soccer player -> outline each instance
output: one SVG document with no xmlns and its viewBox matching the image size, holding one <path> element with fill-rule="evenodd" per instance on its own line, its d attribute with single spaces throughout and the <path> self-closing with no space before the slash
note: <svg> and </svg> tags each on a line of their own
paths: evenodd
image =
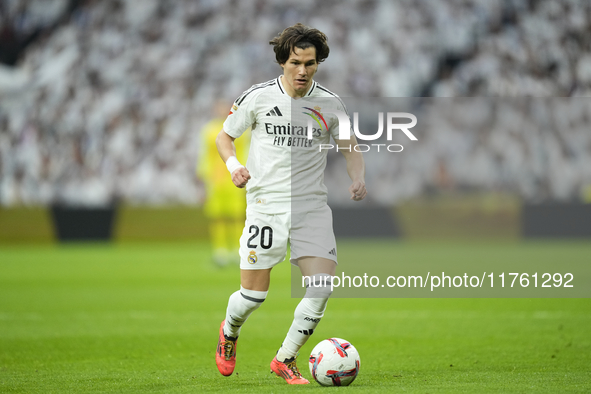
<svg viewBox="0 0 591 394">
<path fill-rule="evenodd" d="M 352 181 L 349 191 L 352 200 L 359 201 L 366 197 L 364 160 L 361 153 L 355 151 L 357 140 L 350 132 L 349 139 L 339 139 L 339 127 L 336 118 L 326 116 L 325 128 L 313 128 L 312 140 L 292 123 L 292 106 L 307 99 L 322 98 L 327 104 L 323 104 L 325 110 L 347 111 L 342 102 L 336 95 L 313 80 L 319 64 L 327 58 L 329 51 L 326 34 L 299 23 L 286 29 L 270 42 L 283 72 L 278 78 L 251 87 L 236 100 L 217 138 L 218 151 L 231 174 L 234 186 L 247 189 L 247 217 L 240 243 L 241 288 L 230 296 L 225 317 L 221 324 L 216 354 L 216 364 L 223 376 L 230 376 L 234 370 L 236 359 L 236 345 L 241 327 L 254 310 L 261 306 L 268 294 L 271 268 L 285 259 L 288 239 L 291 243 L 291 263 L 298 266 L 304 276 L 309 277 L 305 296 L 295 309 L 294 319 L 281 346 L 270 364 L 271 371 L 291 384 L 305 384 L 310 383 L 299 372 L 296 362 L 297 353 L 313 332 L 323 316 L 331 290 L 331 281 L 325 279 L 327 275 L 334 276 L 336 269 L 336 243 L 332 227 L 332 213 L 327 204 L 326 189 L 323 183 L 323 174 L 326 163 L 326 149 L 319 151 L 319 143 L 329 143 L 331 134 L 346 160 L 348 173 Z M 249 155 L 245 168 L 236 157 L 234 142 L 250 126 L 252 130 Z M 314 111 L 321 116 L 323 109 L 318 105 Z"/>
</svg>

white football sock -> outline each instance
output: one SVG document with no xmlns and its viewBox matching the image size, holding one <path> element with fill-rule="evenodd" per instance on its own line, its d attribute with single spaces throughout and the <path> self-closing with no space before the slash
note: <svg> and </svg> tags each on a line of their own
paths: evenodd
<svg viewBox="0 0 591 394">
<path fill-rule="evenodd" d="M 277 354 L 277 359 L 282 362 L 296 356 L 299 350 L 306 342 L 312 334 L 323 316 L 325 311 L 328 299 L 331 293 L 331 285 L 330 276 L 326 274 L 318 274 L 311 277 L 312 281 L 308 284 L 305 296 L 295 309 L 293 322 L 283 343 Z M 311 283 L 313 283 L 319 286 L 315 286 Z M 319 280 L 322 276 L 322 281 Z M 324 278 L 328 276 L 328 279 Z"/>
<path fill-rule="evenodd" d="M 266 298 L 268 291 L 257 291 L 245 289 L 241 285 L 241 289 L 230 296 L 227 309 L 225 324 L 223 329 L 224 333 L 227 337 L 236 338 L 239 336 L 241 327 L 254 310 L 258 308 Z"/>
</svg>

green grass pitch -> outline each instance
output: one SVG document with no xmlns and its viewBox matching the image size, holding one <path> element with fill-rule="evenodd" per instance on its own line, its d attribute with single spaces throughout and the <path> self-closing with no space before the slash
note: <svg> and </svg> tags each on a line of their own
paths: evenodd
<svg viewBox="0 0 591 394">
<path fill-rule="evenodd" d="M 291 387 L 269 373 L 269 364 L 289 327 L 297 300 L 290 298 L 289 266 L 285 262 L 274 270 L 269 297 L 243 328 L 238 345 L 238 364 L 232 377 L 222 377 L 215 367 L 214 354 L 219 324 L 224 316 L 227 299 L 239 286 L 238 267 L 218 269 L 210 264 L 207 244 L 161 244 L 53 246 L 4 246 L 0 248 L 0 393 L 144 393 L 250 392 L 255 393 L 343 390 L 358 393 L 393 392 L 418 393 L 538 393 L 591 392 L 591 299 L 331 299 L 326 315 L 311 340 L 301 350 L 299 364 L 304 376 L 310 379 L 306 359 L 315 343 L 332 335 L 350 340 L 361 353 L 361 371 L 356 381 L 348 388 L 322 388 L 314 382 L 306 387 Z M 554 243 L 546 252 L 554 254 L 557 262 L 591 257 L 591 245 L 587 242 Z M 505 243 L 484 244 L 466 252 L 459 242 L 456 247 L 442 247 L 441 260 L 485 258 Z M 433 251 L 437 244 L 393 243 L 393 260 L 401 262 Z M 522 243 L 509 247 L 522 257 L 536 251 L 536 243 Z M 364 245 L 349 241 L 340 243 L 339 255 Z M 373 258 L 369 247 L 366 258 Z"/>
</svg>

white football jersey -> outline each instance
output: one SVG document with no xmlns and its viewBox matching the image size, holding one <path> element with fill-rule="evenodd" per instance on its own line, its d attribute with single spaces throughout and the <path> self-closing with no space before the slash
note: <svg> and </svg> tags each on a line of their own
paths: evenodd
<svg viewBox="0 0 591 394">
<path fill-rule="evenodd" d="M 280 77 L 264 83 L 255 85 L 246 91 L 235 101 L 229 114 L 223 125 L 223 130 L 232 137 L 237 138 L 250 127 L 252 131 L 250 150 L 246 165 L 251 177 L 246 187 L 248 208 L 265 213 L 277 213 L 316 207 L 327 203 L 327 190 L 324 184 L 324 170 L 326 165 L 327 149 L 320 149 L 320 144 L 329 144 L 331 135 L 338 140 L 339 132 L 338 121 L 336 115 L 322 114 L 323 109 L 331 109 L 346 112 L 346 108 L 340 98 L 314 81 L 304 97 L 296 100 L 287 95 Z M 312 139 L 308 139 L 308 125 L 312 125 Z"/>
</svg>

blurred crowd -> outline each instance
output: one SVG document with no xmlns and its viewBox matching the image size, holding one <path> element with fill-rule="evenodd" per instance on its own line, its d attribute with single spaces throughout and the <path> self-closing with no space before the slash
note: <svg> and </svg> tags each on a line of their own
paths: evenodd
<svg viewBox="0 0 591 394">
<path fill-rule="evenodd" d="M 0 0 L 0 63 L 11 65 L 15 64 L 23 50 L 25 50 L 29 44 L 37 39 L 42 35 L 55 27 L 62 17 L 67 16 L 69 10 L 77 4 L 80 0 Z"/>
<path fill-rule="evenodd" d="M 331 50 L 329 57 L 320 67 L 316 80 L 343 97 L 472 96 L 504 97 L 511 96 L 591 96 L 591 3 L 587 0 L 398 0 L 299 1 L 173 0 L 88 0 L 72 3 L 64 1 L 1 0 L 2 27 L 15 25 L 15 17 L 30 9 L 45 10 L 35 21 L 56 19 L 70 6 L 70 17 L 29 45 L 14 69 L 0 69 L 0 206 L 42 204 L 106 205 L 121 201 L 134 204 L 197 204 L 203 201 L 203 187 L 195 175 L 200 129 L 212 116 L 215 101 L 232 101 L 253 84 L 269 80 L 282 73 L 267 42 L 286 27 L 300 21 L 327 33 Z M 368 156 L 368 184 L 380 185 L 375 202 L 390 204 L 440 187 L 506 190 L 534 200 L 574 200 L 578 190 L 591 179 L 582 166 L 590 169 L 591 134 L 576 125 L 576 137 L 524 127 L 505 128 L 501 123 L 487 132 L 468 127 L 459 132 L 453 123 L 419 142 L 426 148 L 418 155 Z M 508 106 L 514 117 L 529 119 L 530 112 Z M 562 121 L 575 124 L 590 120 L 576 111 L 579 117 Z M 460 133 L 471 143 L 448 144 Z M 499 154 L 499 140 L 511 148 Z"/>
<path fill-rule="evenodd" d="M 474 97 L 470 98 L 425 98 L 413 103 L 400 99 L 383 99 L 374 105 L 373 117 L 378 110 L 385 112 L 394 108 L 408 110 L 418 118 L 417 126 L 410 130 L 419 140 L 411 141 L 399 130 L 389 142 L 386 138 L 364 143 L 371 148 L 364 147 L 368 174 L 380 174 L 378 179 L 372 176 L 368 184 L 372 201 L 385 205 L 422 195 L 445 194 L 486 191 L 501 194 L 517 195 L 532 203 L 555 201 L 569 202 L 587 200 L 588 187 L 591 183 L 591 97 L 570 98 L 556 97 L 545 98 L 517 97 Z M 328 169 L 327 184 L 333 193 L 328 194 L 334 204 L 348 204 L 346 193 L 342 193 L 343 184 L 347 185 L 339 154 L 332 152 L 332 164 Z M 363 134 L 373 134 L 378 127 L 374 124 L 359 128 Z M 404 149 L 399 153 L 389 153 L 385 147 L 389 144 L 399 144 L 391 150 Z M 383 144 L 380 153 L 373 144 Z"/>
<path fill-rule="evenodd" d="M 461 63 L 453 71 L 443 70 L 433 89 L 433 96 L 591 96 L 591 14 L 591 2 L 585 0 L 555 1 L 536 0 L 538 1 L 513 1 L 512 12 L 504 14 L 504 24 L 493 26 L 485 35 L 478 35 L 473 44 L 473 50 L 463 54 Z"/>
</svg>

